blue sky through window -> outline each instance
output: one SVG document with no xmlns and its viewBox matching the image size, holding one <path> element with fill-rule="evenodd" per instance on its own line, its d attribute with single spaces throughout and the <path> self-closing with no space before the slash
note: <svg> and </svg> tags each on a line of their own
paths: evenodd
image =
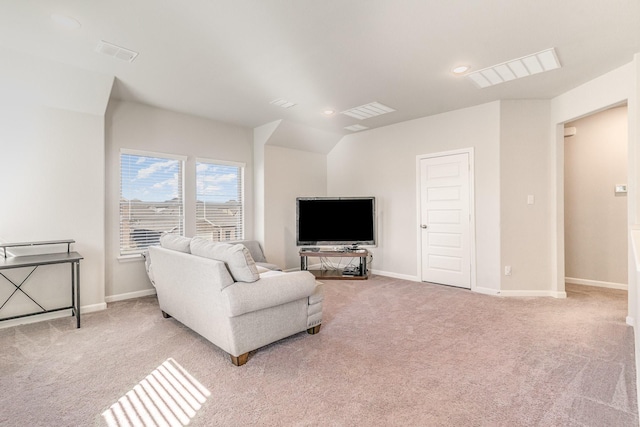
<svg viewBox="0 0 640 427">
<path fill-rule="evenodd" d="M 121 195 L 124 199 L 131 200 L 135 199 L 147 202 L 159 202 L 168 201 L 179 196 L 180 192 L 180 169 L 181 164 L 179 160 L 127 154 L 121 154 Z M 196 165 L 196 191 L 197 200 L 216 203 L 225 203 L 229 201 L 239 201 L 241 197 L 241 167 L 199 162 Z"/>
<path fill-rule="evenodd" d="M 224 165 L 198 162 L 196 165 L 196 184 L 197 192 L 196 196 L 198 201 L 202 201 L 220 203 L 225 203 L 229 201 L 239 201 L 241 198 L 241 179 L 240 172 L 241 168 L 237 166 Z"/>
<path fill-rule="evenodd" d="M 136 199 L 148 202 L 159 202 L 171 200 L 179 196 L 180 190 L 180 170 L 181 162 L 178 160 L 126 154 L 121 154 L 121 196 L 128 200 L 132 200 Z"/>
</svg>

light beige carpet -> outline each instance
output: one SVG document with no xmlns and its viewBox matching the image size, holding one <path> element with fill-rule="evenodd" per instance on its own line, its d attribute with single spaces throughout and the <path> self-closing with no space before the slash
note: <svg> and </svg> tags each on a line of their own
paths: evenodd
<svg viewBox="0 0 640 427">
<path fill-rule="evenodd" d="M 225 353 L 172 319 L 162 318 L 154 296 L 110 304 L 108 310 L 83 316 L 83 327 L 77 331 L 71 318 L 0 329 L 0 426 L 71 426 L 108 425 L 102 414 L 168 360 L 206 389 L 204 402 L 190 414 L 189 425 L 196 426 L 544 426 L 638 426 L 632 328 L 625 324 L 627 292 L 568 285 L 568 298 L 502 298 L 475 294 L 465 290 L 375 276 L 367 281 L 326 281 L 323 328 L 317 336 L 302 333 L 251 353 L 247 365 L 235 368 Z"/>
</svg>

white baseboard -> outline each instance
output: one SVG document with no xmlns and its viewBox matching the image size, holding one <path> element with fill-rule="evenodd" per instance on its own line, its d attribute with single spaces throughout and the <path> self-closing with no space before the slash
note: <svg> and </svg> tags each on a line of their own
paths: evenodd
<svg viewBox="0 0 640 427">
<path fill-rule="evenodd" d="M 371 270 L 371 273 L 377 275 L 394 278 L 404 280 L 417 282 L 421 282 L 420 281 L 417 276 L 413 276 L 409 275 L 401 274 L 391 272 L 376 270 Z"/>
<path fill-rule="evenodd" d="M 94 304 L 86 306 L 81 306 L 81 315 L 87 313 L 89 313 L 103 310 L 107 309 L 107 308 L 106 300 L 104 303 Z"/>
<path fill-rule="evenodd" d="M 548 290 L 501 290 L 499 293 L 500 296 L 509 297 L 547 297 L 562 298 L 566 298 L 566 293 Z"/>
<path fill-rule="evenodd" d="M 34 323 L 66 317 L 71 317 L 71 309 L 50 313 L 45 313 L 31 316 L 8 320 L 0 322 L 0 329 L 5 328 Z M 84 313 L 81 309 L 81 314 Z"/>
<path fill-rule="evenodd" d="M 500 294 L 500 290 L 495 289 L 491 288 L 479 287 L 476 286 L 475 288 L 472 288 L 472 291 L 478 293 L 493 296 L 499 296 Z"/>
<path fill-rule="evenodd" d="M 96 304 L 87 305 L 81 307 L 81 315 L 107 309 L 107 303 L 119 301 L 146 296 L 155 295 L 156 293 L 155 289 L 150 289 L 133 292 L 109 296 L 105 297 L 105 302 Z M 39 314 L 31 316 L 8 320 L 0 322 L 0 329 L 19 325 L 28 324 L 71 316 L 71 309 L 56 312 Z"/>
<path fill-rule="evenodd" d="M 132 292 L 121 294 L 113 295 L 105 297 L 105 302 L 109 303 L 119 301 L 136 298 L 153 295 L 157 294 L 155 288 L 154 289 L 150 289 Z"/>
<path fill-rule="evenodd" d="M 594 280 L 565 277 L 565 283 L 577 284 L 578 285 L 593 286 L 614 289 L 624 290 L 628 290 L 628 286 L 627 284 L 611 282 L 599 281 Z"/>
<path fill-rule="evenodd" d="M 413 276 L 395 273 L 383 271 L 376 270 L 372 270 L 372 273 L 378 275 L 395 278 L 422 283 L 418 276 Z M 484 294 L 494 296 L 500 295 L 500 291 L 495 289 L 489 288 L 479 287 L 475 287 L 470 290 L 477 293 Z M 460 289 L 465 289 L 464 287 Z"/>
<path fill-rule="evenodd" d="M 0 329 L 10 327 L 34 323 L 66 317 L 71 317 L 71 309 L 48 313 L 39 314 L 0 322 Z M 103 310 L 107 308 L 107 303 L 100 303 L 85 306 L 81 306 L 80 312 L 81 316 L 85 314 Z"/>
<path fill-rule="evenodd" d="M 549 290 L 499 290 L 491 288 L 481 287 L 475 286 L 471 291 L 477 293 L 493 296 L 516 297 L 551 297 L 561 299 L 567 298 L 566 292 L 562 292 Z M 421 282 L 418 276 L 414 276 L 379 270 L 371 270 L 371 273 L 377 275 L 404 280 L 416 282 Z M 321 266 L 318 264 L 307 267 L 310 269 L 319 269 Z M 299 268 L 284 270 L 286 271 L 299 271 Z"/>
</svg>

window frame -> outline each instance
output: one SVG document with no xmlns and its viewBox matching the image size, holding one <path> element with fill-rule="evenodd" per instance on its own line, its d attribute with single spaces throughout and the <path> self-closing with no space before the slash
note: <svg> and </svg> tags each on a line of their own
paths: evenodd
<svg viewBox="0 0 640 427">
<path fill-rule="evenodd" d="M 118 194 L 119 198 L 118 205 L 118 259 L 138 258 L 146 251 L 149 245 L 140 248 L 136 250 L 125 248 L 123 241 L 123 224 L 124 224 L 122 212 L 123 191 L 123 174 L 122 161 L 123 155 L 135 156 L 156 159 L 173 160 L 178 161 L 179 169 L 179 178 L 178 188 L 180 195 L 179 207 L 181 214 L 178 219 L 180 232 L 179 235 L 185 236 L 186 216 L 185 189 L 185 175 L 187 156 L 142 150 L 138 150 L 121 148 L 118 155 L 118 171 L 119 183 Z"/>
<path fill-rule="evenodd" d="M 246 211 L 245 188 L 246 163 L 242 162 L 196 157 L 195 162 L 195 215 L 194 214 L 196 223 L 194 225 L 195 235 L 207 239 L 198 230 L 198 205 L 199 201 L 198 176 L 198 165 L 202 163 L 215 166 L 221 166 L 234 167 L 238 168 L 240 178 L 239 195 L 240 199 L 241 215 L 240 235 L 236 234 L 233 239 L 216 240 L 221 242 L 237 240 L 243 240 L 246 235 Z M 212 237 L 211 241 L 216 241 Z"/>
</svg>

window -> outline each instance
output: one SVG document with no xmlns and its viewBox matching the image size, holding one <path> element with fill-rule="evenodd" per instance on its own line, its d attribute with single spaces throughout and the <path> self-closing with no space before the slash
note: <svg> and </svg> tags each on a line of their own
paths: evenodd
<svg viewBox="0 0 640 427">
<path fill-rule="evenodd" d="M 196 235 L 203 238 L 220 241 L 240 240 L 244 238 L 244 217 L 243 186 L 244 164 L 202 160 L 198 159 L 196 163 Z"/>
<path fill-rule="evenodd" d="M 173 233 L 184 236 L 183 166 L 185 158 L 161 154 L 136 152 L 122 149 L 120 156 L 121 175 L 120 196 L 120 255 L 138 254 L 148 247 L 159 243 L 160 236 L 164 233 Z"/>
</svg>

